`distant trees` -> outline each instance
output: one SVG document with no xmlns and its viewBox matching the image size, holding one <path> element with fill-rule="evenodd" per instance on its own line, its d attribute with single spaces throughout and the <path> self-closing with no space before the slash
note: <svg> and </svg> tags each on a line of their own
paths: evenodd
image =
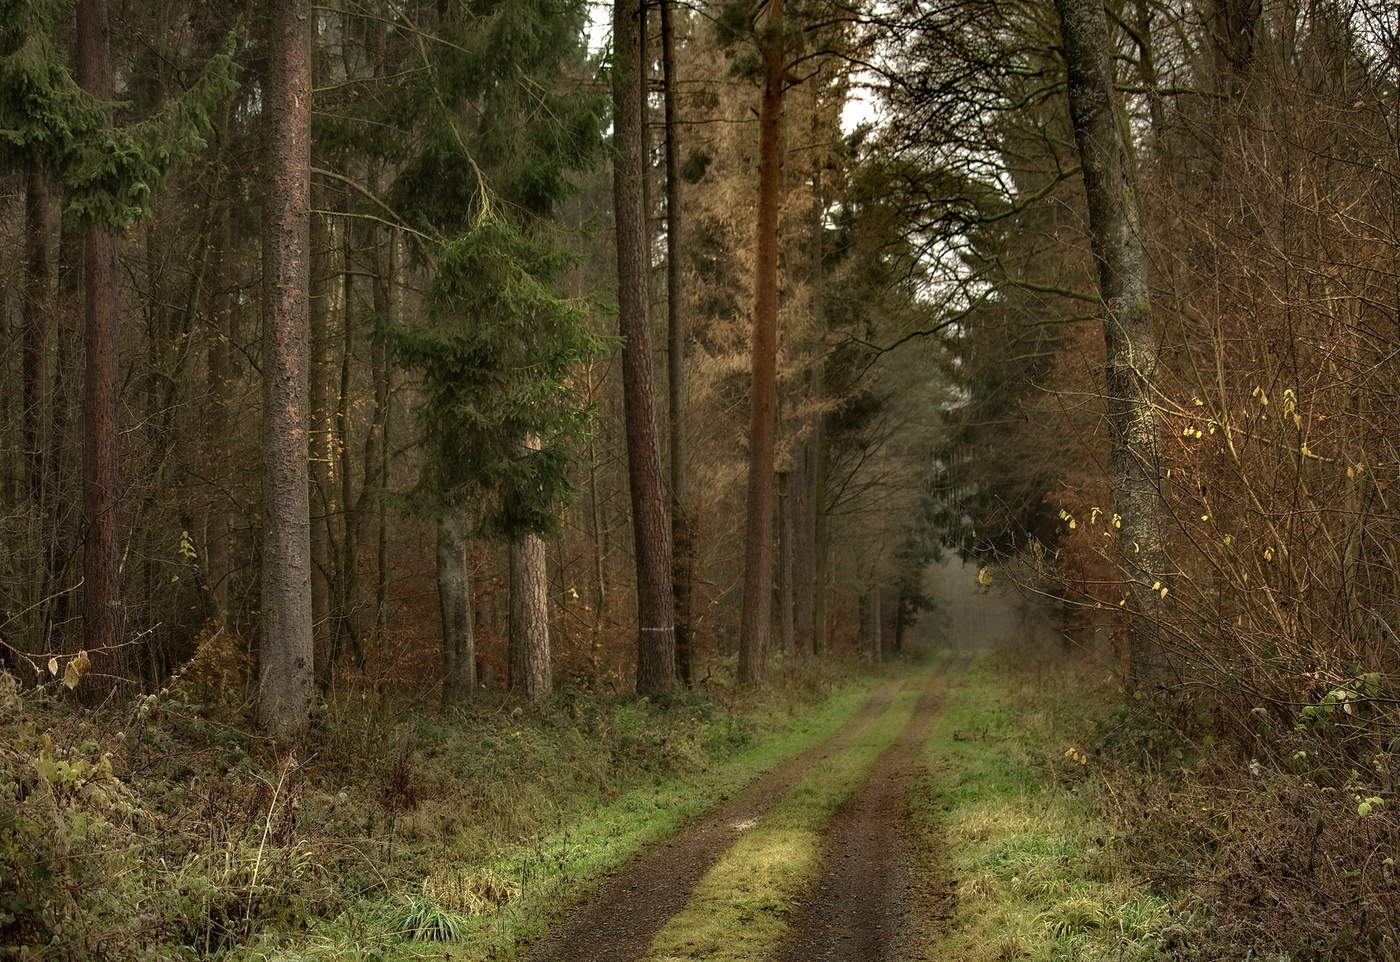
<svg viewBox="0 0 1400 962">
<path fill-rule="evenodd" d="M 1383 644 L 1400 589 L 1388 568 L 1396 518 L 1380 498 L 1396 462 L 1379 379 L 1395 376 L 1384 280 L 1400 244 L 1383 211 L 1396 160 L 1394 126 L 1382 119 L 1394 78 L 1395 23 L 1369 7 L 1327 2 L 1304 9 L 1229 3 L 1210 4 L 1199 18 L 1145 3 L 1114 11 L 1076 2 L 976 9 L 936 0 L 910 8 L 920 28 L 892 36 L 886 54 L 899 69 L 888 136 L 894 154 L 920 167 L 903 202 L 922 213 L 926 241 L 952 295 L 946 339 L 966 399 L 948 408 L 949 439 L 936 462 L 929 509 L 967 554 L 1013 560 L 1064 602 L 1069 637 L 1091 652 L 1101 644 L 1115 657 L 1125 688 L 1185 685 L 1208 702 L 1221 730 L 1257 744 L 1260 712 L 1294 732 L 1294 706 L 1316 703 L 1327 686 L 1396 671 L 1393 653 Z M 1378 229 L 1357 231 L 1358 216 Z"/>
<path fill-rule="evenodd" d="M 100 0 L 65 8 L 16 0 L 0 30 L 0 141 L 11 176 L 0 190 L 24 190 L 24 234 L 0 234 L 0 260 L 24 269 L 19 349 L 0 368 L 1 639 L 22 666 L 91 650 L 92 674 L 155 683 L 200 654 L 243 680 L 267 730 L 292 740 L 308 728 L 316 684 L 332 699 L 361 685 L 441 684 L 443 705 L 456 706 L 501 675 L 525 698 L 547 699 L 556 677 L 609 688 L 634 671 L 639 690 L 661 693 L 741 651 L 745 676 L 760 681 L 778 633 L 803 652 L 857 644 L 857 596 L 875 558 L 887 590 L 893 576 L 874 492 L 910 504 L 918 445 L 896 452 L 880 415 L 899 368 L 869 353 L 911 315 L 867 316 L 826 301 L 846 297 L 836 213 L 856 203 L 846 188 L 862 148 L 840 132 L 850 17 L 824 4 L 687 6 L 621 3 L 610 64 L 589 51 L 583 3 L 487 1 L 325 9 L 270 1 L 256 36 L 243 30 L 237 9 L 187 3 L 125 11 L 103 67 Z M 55 38 L 69 37 L 71 12 L 83 17 L 84 90 Z M 613 92 L 614 183 L 604 179 L 605 71 Z M 783 579 L 774 594 L 778 476 L 782 476 Z M 615 364 L 607 338 L 615 270 L 621 339 Z M 663 295 L 667 390 L 661 392 L 651 346 L 663 327 Z M 756 511 L 768 534 L 746 540 L 748 482 Z M 665 149 L 650 150 L 647 129 L 662 123 Z M 637 620 L 617 601 L 637 591 Z"/>
</svg>

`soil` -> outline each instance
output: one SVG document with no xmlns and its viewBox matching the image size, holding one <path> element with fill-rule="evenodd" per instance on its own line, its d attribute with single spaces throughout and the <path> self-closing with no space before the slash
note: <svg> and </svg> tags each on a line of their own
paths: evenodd
<svg viewBox="0 0 1400 962">
<path fill-rule="evenodd" d="M 737 837 L 823 759 L 853 742 L 887 706 L 903 683 L 894 680 L 879 687 L 851 720 L 833 737 L 754 780 L 747 788 L 718 809 L 632 861 L 604 883 L 591 898 L 573 909 L 527 956 L 528 962 L 626 962 L 642 958 L 658 930 L 686 904 L 694 887 Z"/>
</svg>

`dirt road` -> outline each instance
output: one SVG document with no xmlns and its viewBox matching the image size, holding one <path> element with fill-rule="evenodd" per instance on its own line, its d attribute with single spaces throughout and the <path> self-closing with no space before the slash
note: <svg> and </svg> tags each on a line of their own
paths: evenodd
<svg viewBox="0 0 1400 962">
<path fill-rule="evenodd" d="M 903 683 L 895 680 L 881 685 L 850 721 L 833 737 L 761 777 L 715 812 L 685 828 L 678 836 L 635 859 L 602 885 L 592 898 L 574 909 L 527 957 L 532 962 L 628 962 L 642 957 L 656 933 L 668 919 L 682 909 L 698 881 L 748 825 L 752 825 L 772 804 L 826 757 L 850 744 L 883 712 Z"/>
<path fill-rule="evenodd" d="M 911 882 L 905 870 L 909 850 L 905 837 L 907 780 L 919 763 L 919 753 L 942 706 L 949 670 L 961 667 L 962 659 L 945 658 L 925 683 L 923 694 L 907 724 L 871 766 L 861 785 L 840 807 L 826 829 L 821 870 L 795 908 L 787 944 L 775 948 L 774 958 L 795 962 L 895 962 L 902 958 L 906 914 L 927 901 L 927 891 Z M 883 685 L 835 736 L 762 776 L 717 811 L 686 828 L 674 838 L 632 861 L 555 927 L 526 957 L 532 962 L 630 962 L 644 957 L 656 933 L 686 904 L 697 883 L 742 833 L 827 757 L 853 743 L 888 706 L 904 683 L 894 680 Z"/>
</svg>

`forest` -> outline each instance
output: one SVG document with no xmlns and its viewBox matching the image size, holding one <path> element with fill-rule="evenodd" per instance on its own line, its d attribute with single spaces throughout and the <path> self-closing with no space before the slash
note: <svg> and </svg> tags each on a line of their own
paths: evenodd
<svg viewBox="0 0 1400 962">
<path fill-rule="evenodd" d="M 524 960 L 531 962 L 920 962 L 924 960 L 1400 960 L 1400 383 L 1400 9 L 1382 0 L 0 0 L 0 577 L 0 959 L 65 962 Z"/>
</svg>

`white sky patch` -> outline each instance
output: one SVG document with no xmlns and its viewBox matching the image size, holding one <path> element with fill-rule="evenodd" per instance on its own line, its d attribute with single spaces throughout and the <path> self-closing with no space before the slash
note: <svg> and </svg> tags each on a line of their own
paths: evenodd
<svg viewBox="0 0 1400 962">
<path fill-rule="evenodd" d="M 587 39 L 588 51 L 590 55 L 595 55 L 609 45 L 611 41 L 612 23 L 612 4 L 604 2 L 591 2 L 588 6 L 589 23 L 587 30 Z"/>
</svg>

